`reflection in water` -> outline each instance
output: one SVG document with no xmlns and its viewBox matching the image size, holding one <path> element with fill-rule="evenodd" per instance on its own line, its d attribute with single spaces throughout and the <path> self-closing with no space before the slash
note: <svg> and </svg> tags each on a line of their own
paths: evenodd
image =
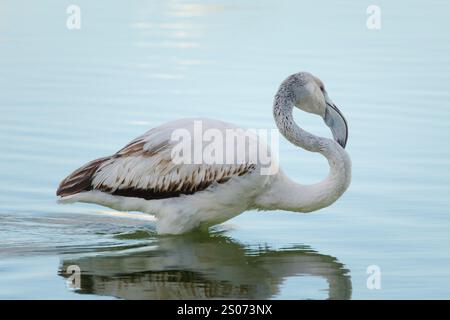
<svg viewBox="0 0 450 320">
<path fill-rule="evenodd" d="M 321 254 L 303 246 L 297 246 L 276 250 L 268 248 L 250 248 L 235 242 L 229 238 L 221 235 L 192 234 L 187 236 L 161 237 L 149 246 L 112 253 L 91 255 L 63 256 L 60 268 L 60 275 L 67 277 L 65 271 L 69 265 L 78 265 L 81 270 L 81 289 L 76 292 L 111 296 L 127 299 L 199 299 L 232 298 L 267 299 L 275 296 L 286 279 L 296 276 L 319 277 L 328 283 L 328 299 L 350 299 L 352 290 L 350 276 L 344 266 L 333 257 Z M 301 287 L 297 290 L 302 291 Z"/>
</svg>

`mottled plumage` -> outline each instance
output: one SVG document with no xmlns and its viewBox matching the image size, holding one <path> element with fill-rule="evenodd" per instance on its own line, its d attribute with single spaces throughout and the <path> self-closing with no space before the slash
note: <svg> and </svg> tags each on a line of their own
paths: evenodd
<svg viewBox="0 0 450 320">
<path fill-rule="evenodd" d="M 351 160 L 344 149 L 348 138 L 348 126 L 342 114 L 329 97 L 322 82 L 306 71 L 288 77 L 280 86 L 274 100 L 273 113 L 277 127 L 284 137 L 297 146 L 312 152 L 319 152 L 328 159 L 331 173 L 322 181 L 311 185 L 303 185 L 290 180 L 281 169 L 268 173 L 262 169 L 265 165 L 256 151 L 248 147 L 254 145 L 260 150 L 268 150 L 266 143 L 257 136 L 226 122 L 209 119 L 181 119 L 154 128 L 137 138 L 113 155 L 89 162 L 63 180 L 56 192 L 62 202 L 84 202 L 100 204 L 114 209 L 126 211 L 142 211 L 156 216 L 158 233 L 178 234 L 198 228 L 205 228 L 225 221 L 249 209 L 266 210 L 280 209 L 298 212 L 309 212 L 329 206 L 345 192 L 351 182 Z M 199 120 L 205 130 L 212 129 L 226 137 L 227 130 L 234 130 L 239 138 L 246 138 L 245 143 L 236 149 L 236 162 L 202 162 L 181 163 L 174 161 L 173 154 L 176 144 L 172 134 L 179 129 L 186 130 L 191 136 L 196 137 L 195 124 Z M 294 107 L 321 116 L 332 131 L 335 140 L 315 136 L 300 128 L 294 120 L 292 112 Z M 270 154 L 271 166 L 278 163 L 274 154 Z M 228 148 L 224 146 L 223 153 L 228 152 Z M 244 161 L 238 161 L 239 156 L 243 156 Z"/>
<path fill-rule="evenodd" d="M 90 162 L 75 171 L 62 181 L 57 191 L 57 195 L 64 197 L 87 191 L 96 190 L 114 195 L 143 198 L 148 200 L 169 198 L 192 194 L 203 190 L 215 184 L 225 183 L 231 178 L 245 175 L 255 169 L 256 164 L 249 162 L 238 164 L 176 164 L 172 161 L 171 153 L 176 141 L 171 141 L 170 137 L 172 126 L 168 124 L 151 130 L 131 142 L 112 156 L 100 158 Z M 192 129 L 194 119 L 177 120 L 178 125 L 184 125 L 186 129 Z M 216 121 L 216 127 L 227 125 L 223 122 Z M 203 122 L 207 119 L 196 119 Z"/>
</svg>

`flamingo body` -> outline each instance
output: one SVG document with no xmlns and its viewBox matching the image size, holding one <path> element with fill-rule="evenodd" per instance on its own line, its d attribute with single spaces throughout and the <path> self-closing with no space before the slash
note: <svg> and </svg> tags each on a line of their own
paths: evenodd
<svg viewBox="0 0 450 320">
<path fill-rule="evenodd" d="M 351 177 L 351 166 L 350 159 L 344 149 L 347 139 L 347 124 L 337 107 L 331 103 L 320 81 L 309 73 L 300 73 L 291 76 L 282 83 L 274 101 L 274 117 L 279 130 L 292 143 L 309 151 L 322 153 L 330 163 L 330 173 L 326 179 L 314 185 L 301 185 L 289 179 L 281 169 L 272 174 L 265 174 L 260 156 L 252 153 L 262 149 L 269 151 L 272 163 L 278 162 L 260 137 L 230 123 L 206 118 L 180 119 L 154 128 L 132 141 L 113 155 L 93 160 L 72 173 L 61 182 L 57 194 L 63 203 L 77 202 L 95 203 L 122 211 L 142 211 L 156 216 L 158 234 L 179 234 L 199 228 L 204 229 L 227 220 L 247 210 L 253 209 L 264 210 L 280 209 L 298 212 L 309 212 L 328 206 L 339 198 L 348 187 Z M 229 163 L 177 163 L 173 161 L 174 151 L 178 145 L 173 136 L 175 131 L 182 129 L 194 137 L 196 133 L 196 123 L 201 123 L 204 130 L 212 129 L 225 136 L 227 131 L 233 131 L 238 137 L 245 134 L 245 142 L 258 148 L 244 148 L 244 161 Z M 327 138 L 317 137 L 299 128 L 292 118 L 293 105 L 303 110 L 319 114 L 331 128 L 336 141 Z M 317 87 L 323 92 L 318 94 Z M 203 142 L 201 149 L 208 143 Z"/>
</svg>

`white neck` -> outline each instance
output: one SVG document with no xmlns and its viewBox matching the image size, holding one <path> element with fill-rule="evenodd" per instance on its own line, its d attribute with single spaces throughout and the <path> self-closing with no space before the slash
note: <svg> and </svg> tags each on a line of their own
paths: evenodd
<svg viewBox="0 0 450 320">
<path fill-rule="evenodd" d="M 278 209 L 301 212 L 308 212 L 320 209 L 329 206 L 339 198 L 349 186 L 351 179 L 351 161 L 345 150 L 336 142 L 330 139 L 316 136 L 300 128 L 295 122 L 292 114 L 294 102 L 291 93 L 281 88 L 275 97 L 273 113 L 278 128 L 285 138 L 295 145 L 312 152 L 318 152 L 327 158 L 330 168 L 329 175 L 322 181 L 318 183 L 310 185 L 302 185 L 295 182 L 290 179 L 280 171 L 269 190 L 257 200 L 259 206 L 265 209 Z"/>
</svg>

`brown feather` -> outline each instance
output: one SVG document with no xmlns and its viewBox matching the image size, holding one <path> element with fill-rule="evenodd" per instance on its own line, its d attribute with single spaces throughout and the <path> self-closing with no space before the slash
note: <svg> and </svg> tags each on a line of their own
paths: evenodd
<svg viewBox="0 0 450 320">
<path fill-rule="evenodd" d="M 60 184 L 56 192 L 57 196 L 67 196 L 75 194 L 84 191 L 88 191 L 92 189 L 91 183 L 94 174 L 101 165 L 106 161 L 111 159 L 111 157 L 104 157 L 92 161 L 83 166 L 75 171 L 63 180 Z"/>
<path fill-rule="evenodd" d="M 177 197 L 181 195 L 188 195 L 203 190 L 216 183 L 224 183 L 229 180 L 232 176 L 242 176 L 256 169 L 254 164 L 244 164 L 233 169 L 231 168 L 226 169 L 222 174 L 218 174 L 213 170 L 207 173 L 207 179 L 196 186 L 190 181 L 184 181 L 177 185 L 170 184 L 168 190 L 144 189 L 129 187 L 113 190 L 108 186 L 100 184 L 94 188 L 92 184 L 96 173 L 100 170 L 102 165 L 106 162 L 118 158 L 132 156 L 144 156 L 149 157 L 153 156 L 166 147 L 168 143 L 164 142 L 148 150 L 144 150 L 145 141 L 140 137 L 131 142 L 112 156 L 97 159 L 90 162 L 75 171 L 62 181 L 57 190 L 57 195 L 62 197 L 72 195 L 81 192 L 95 189 L 115 195 L 148 199 L 160 199 Z M 195 178 L 196 172 L 194 172 L 192 178 Z"/>
</svg>

